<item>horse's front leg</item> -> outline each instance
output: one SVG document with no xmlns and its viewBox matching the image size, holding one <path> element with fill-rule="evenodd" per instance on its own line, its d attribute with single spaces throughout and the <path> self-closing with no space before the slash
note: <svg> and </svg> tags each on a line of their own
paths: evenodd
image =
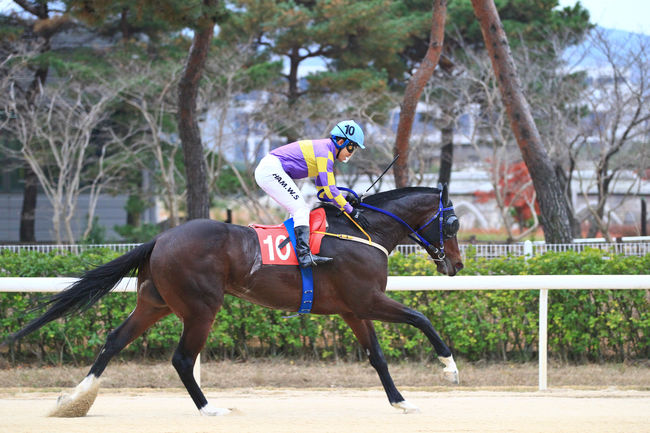
<svg viewBox="0 0 650 433">
<path fill-rule="evenodd" d="M 459 377 L 458 370 L 449 347 L 444 343 L 432 325 L 430 321 L 425 315 L 402 304 L 390 298 L 383 293 L 378 293 L 373 301 L 368 303 L 368 308 L 356 315 L 365 319 L 397 323 L 405 323 L 413 326 L 421 330 L 429 340 L 433 346 L 437 354 L 439 359 L 445 366 L 443 370 L 444 377 L 450 382 L 455 384 L 459 384 Z"/>
<path fill-rule="evenodd" d="M 362 320 L 358 318 L 351 313 L 341 315 L 353 331 L 359 342 L 368 356 L 370 363 L 377 372 L 391 405 L 398 409 L 402 410 L 406 413 L 410 413 L 419 412 L 419 409 L 405 400 L 397 389 L 388 370 L 387 363 L 378 341 L 372 322 L 368 320 Z"/>
<path fill-rule="evenodd" d="M 421 313 L 415 310 L 402 306 L 405 310 L 407 319 L 406 323 L 416 327 L 422 331 L 427 337 L 434 347 L 439 359 L 445 365 L 443 372 L 445 379 L 454 384 L 459 384 L 459 376 L 457 367 L 449 348 L 442 340 L 433 327 L 429 319 Z"/>
</svg>

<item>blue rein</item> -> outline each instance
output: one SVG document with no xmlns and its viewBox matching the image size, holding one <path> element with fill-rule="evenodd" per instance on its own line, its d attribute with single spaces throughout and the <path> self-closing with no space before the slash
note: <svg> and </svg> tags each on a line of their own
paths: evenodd
<svg viewBox="0 0 650 433">
<path fill-rule="evenodd" d="M 440 192 L 438 212 L 430 218 L 427 222 L 417 229 L 412 228 L 410 225 L 398 216 L 388 211 L 365 203 L 359 202 L 359 206 L 370 209 L 388 216 L 402 224 L 411 232 L 409 236 L 419 244 L 424 247 L 433 250 L 439 258 L 433 260 L 442 260 L 445 256 L 444 249 L 443 226 L 443 221 L 444 211 L 453 210 L 453 206 L 449 207 L 444 207 L 442 201 L 442 189 Z M 440 248 L 437 248 L 422 236 L 420 235 L 419 231 L 424 229 L 437 219 L 439 219 Z M 359 197 L 352 189 L 342 187 L 336 187 L 340 190 L 343 190 L 351 193 L 358 201 Z M 324 201 L 332 201 L 321 196 L 322 189 L 317 195 L 318 199 Z"/>
</svg>

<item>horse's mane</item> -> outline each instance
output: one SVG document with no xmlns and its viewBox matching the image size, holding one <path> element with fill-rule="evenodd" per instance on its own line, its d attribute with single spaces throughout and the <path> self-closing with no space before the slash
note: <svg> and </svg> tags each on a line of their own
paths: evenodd
<svg viewBox="0 0 650 433">
<path fill-rule="evenodd" d="M 408 195 L 415 193 L 420 193 L 439 194 L 440 190 L 438 188 L 426 187 L 405 187 L 392 190 L 376 193 L 363 198 L 363 202 L 375 206 L 380 207 L 391 201 L 397 200 Z M 338 210 L 338 207 L 328 202 L 321 202 L 317 207 L 322 207 L 332 212 Z"/>
<path fill-rule="evenodd" d="M 415 193 L 423 193 L 438 194 L 440 189 L 428 187 L 405 187 L 378 193 L 370 195 L 364 198 L 362 202 L 376 206 L 380 206 L 380 205 L 390 201 L 397 200 L 405 196 Z"/>
</svg>

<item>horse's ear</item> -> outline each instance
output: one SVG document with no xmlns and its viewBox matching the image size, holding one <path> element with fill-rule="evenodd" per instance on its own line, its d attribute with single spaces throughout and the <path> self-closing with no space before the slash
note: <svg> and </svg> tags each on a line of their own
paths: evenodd
<svg viewBox="0 0 650 433">
<path fill-rule="evenodd" d="M 441 188 L 442 192 L 442 201 L 443 205 L 447 205 L 449 201 L 448 194 L 448 187 L 447 183 L 443 183 Z"/>
</svg>

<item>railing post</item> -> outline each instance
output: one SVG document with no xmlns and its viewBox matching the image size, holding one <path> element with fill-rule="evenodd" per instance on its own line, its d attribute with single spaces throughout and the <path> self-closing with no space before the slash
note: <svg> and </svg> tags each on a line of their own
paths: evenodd
<svg viewBox="0 0 650 433">
<path fill-rule="evenodd" d="M 539 331 L 538 344 L 538 389 L 542 391 L 547 389 L 547 356 L 548 314 L 548 289 L 540 289 L 539 296 L 538 333 Z M 527 239 L 524 243 L 524 257 L 527 260 L 533 256 L 533 249 L 532 242 Z"/>
<path fill-rule="evenodd" d="M 539 381 L 538 388 L 541 392 L 547 389 L 547 328 L 548 320 L 547 316 L 548 308 L 548 289 L 540 289 L 539 310 L 539 346 L 538 348 L 539 358 L 538 362 L 539 366 Z"/>
<path fill-rule="evenodd" d="M 523 246 L 523 250 L 525 261 L 533 256 L 533 245 L 531 241 L 529 240 L 525 240 Z"/>
</svg>

